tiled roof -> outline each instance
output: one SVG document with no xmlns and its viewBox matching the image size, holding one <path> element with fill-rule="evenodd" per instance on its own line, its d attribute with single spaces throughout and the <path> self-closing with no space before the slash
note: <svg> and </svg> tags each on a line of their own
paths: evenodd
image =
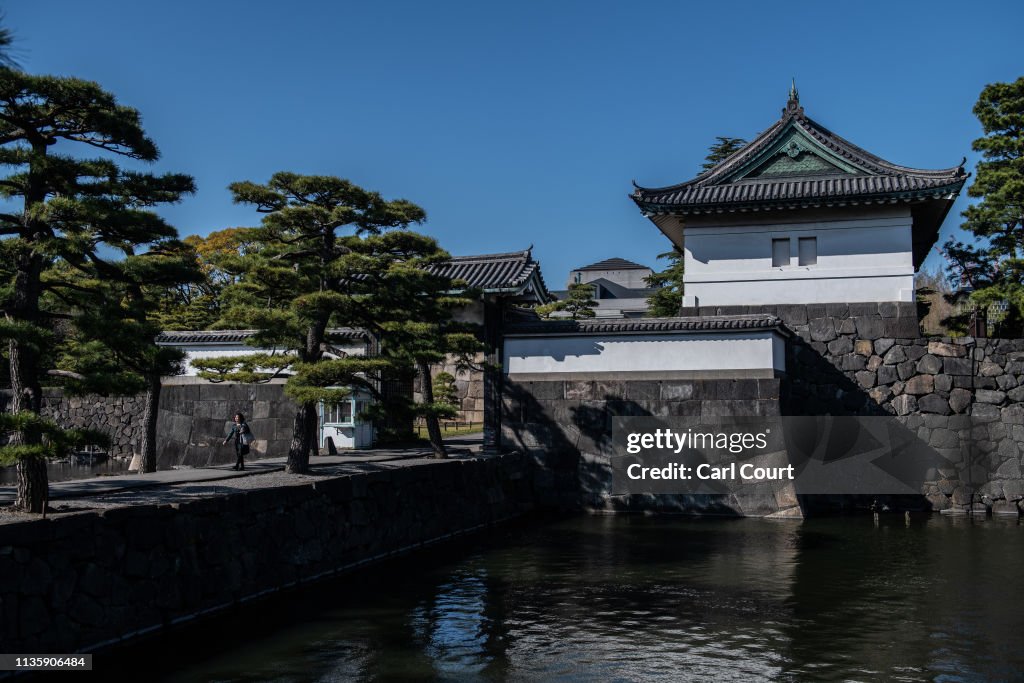
<svg viewBox="0 0 1024 683">
<path fill-rule="evenodd" d="M 728 331 L 739 330 L 748 331 L 777 330 L 788 336 L 789 332 L 778 317 L 767 315 L 755 315 L 648 318 L 566 320 L 541 320 L 535 314 L 532 318 L 527 314 L 521 314 L 506 325 L 506 335 L 542 335 L 635 334 L 642 333 Z"/>
<path fill-rule="evenodd" d="M 532 288 L 542 303 L 552 298 L 547 289 L 540 271 L 540 264 L 532 258 L 532 247 L 522 251 L 503 253 L 452 257 L 449 262 L 438 267 L 437 271 L 453 279 L 465 281 L 470 288 L 482 290 L 487 293 L 503 293 L 522 294 Z"/>
<path fill-rule="evenodd" d="M 709 213 L 777 208 L 796 208 L 842 204 L 945 199 L 951 203 L 968 177 L 962 165 L 940 170 L 915 169 L 892 164 L 840 137 L 806 116 L 799 100 L 790 98 L 781 119 L 731 156 L 694 179 L 672 186 L 657 188 L 637 187 L 631 197 L 647 215 Z M 757 174 L 771 159 L 789 156 L 795 160 L 805 154 L 821 158 L 810 170 Z M 792 168 L 799 169 L 800 165 L 794 161 Z"/>
<path fill-rule="evenodd" d="M 207 331 L 164 331 L 157 335 L 155 342 L 159 344 L 170 345 L 193 344 L 234 344 L 241 343 L 258 332 L 254 330 L 209 330 Z M 352 328 L 335 328 L 328 331 L 330 336 L 348 339 L 364 339 L 368 336 L 364 330 Z"/>
<path fill-rule="evenodd" d="M 591 271 L 620 270 L 649 269 L 648 267 L 628 260 L 616 257 L 597 262 L 574 270 L 579 271 Z"/>
</svg>

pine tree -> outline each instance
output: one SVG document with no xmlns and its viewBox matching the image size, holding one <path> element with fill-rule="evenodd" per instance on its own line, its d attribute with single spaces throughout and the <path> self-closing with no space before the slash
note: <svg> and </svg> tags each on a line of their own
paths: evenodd
<svg viewBox="0 0 1024 683">
<path fill-rule="evenodd" d="M 246 181 L 230 185 L 236 203 L 252 204 L 264 216 L 261 226 L 252 233 L 254 249 L 219 261 L 220 267 L 236 276 L 238 281 L 226 287 L 223 294 L 224 311 L 218 325 L 258 330 L 248 343 L 260 348 L 273 349 L 275 353 L 194 363 L 205 378 L 224 381 L 262 381 L 289 373 L 284 391 L 298 403 L 286 467 L 287 472 L 300 473 L 308 471 L 310 449 L 315 448 L 318 402 L 335 403 L 348 398 L 351 386 L 361 387 L 380 397 L 374 378 L 390 364 L 381 358 L 346 357 L 335 346 L 341 340 L 332 336 L 331 328 L 363 327 L 369 320 L 375 294 L 369 277 L 374 260 L 360 248 L 367 239 L 425 220 L 425 211 L 407 200 L 389 200 L 340 178 L 278 172 L 265 185 Z"/>
<path fill-rule="evenodd" d="M 71 338 L 62 357 L 62 368 L 83 376 L 82 380 L 70 379 L 66 387 L 76 392 L 121 393 L 144 392 L 143 435 L 139 450 L 142 473 L 157 471 L 156 430 L 163 376 L 179 375 L 184 354 L 180 349 L 156 345 L 155 337 L 162 331 L 158 311 L 158 301 L 169 291 L 174 291 L 201 281 L 203 276 L 196 264 L 193 251 L 178 240 L 166 240 L 152 245 L 141 255 L 130 254 L 120 261 L 108 261 L 98 257 L 83 265 L 92 281 L 74 292 L 82 313 L 76 320 L 78 334 Z"/>
<path fill-rule="evenodd" d="M 410 231 L 401 231 L 368 238 L 353 247 L 364 259 L 355 263 L 371 294 L 365 301 L 363 327 L 376 331 L 380 340 L 381 357 L 390 363 L 392 372 L 412 367 L 421 385 L 422 401 L 411 407 L 413 413 L 424 417 L 435 458 L 447 458 L 440 428 L 440 418 L 455 414 L 447 394 L 435 395 L 435 380 L 430 368 L 445 361 L 454 362 L 457 368 L 478 368 L 472 358 L 486 347 L 478 338 L 478 325 L 456 321 L 453 313 L 471 302 L 471 293 L 465 289 L 465 283 L 451 280 L 436 267 L 451 258 L 433 239 Z"/>
<path fill-rule="evenodd" d="M 40 421 L 43 377 L 62 372 L 48 365 L 54 320 L 72 318 L 59 303 L 79 286 L 74 282 L 50 276 L 58 261 L 85 271 L 108 252 L 129 254 L 150 244 L 175 237 L 176 232 L 150 209 L 157 204 L 174 201 L 195 189 L 191 177 L 175 174 L 160 176 L 120 169 L 111 157 L 154 162 L 159 156 L 155 143 L 143 132 L 138 111 L 120 104 L 97 84 L 73 78 L 35 76 L 0 68 L 0 162 L 15 171 L 0 181 L 2 196 L 21 205 L 21 212 L 0 214 L 0 230 L 9 259 L 10 278 L 2 292 L 5 318 L 0 324 L 0 337 L 6 339 L 14 412 L 19 415 L 7 446 L 0 450 L 0 458 L 18 461 L 17 508 L 41 513 L 48 492 L 45 459 L 64 443 L 55 430 Z M 101 151 L 101 158 L 76 158 L 62 152 L 75 145 Z"/>
<path fill-rule="evenodd" d="M 572 283 L 569 288 L 567 297 L 535 308 L 536 313 L 544 318 L 553 318 L 555 313 L 568 313 L 567 317 L 574 320 L 582 318 L 590 318 L 595 317 L 594 307 L 599 304 L 594 298 L 594 287 L 587 283 Z"/>
<path fill-rule="evenodd" d="M 659 254 L 658 259 L 668 259 L 670 265 L 664 270 L 646 277 L 647 287 L 658 288 L 648 299 L 648 308 L 647 315 L 653 317 L 671 317 L 678 316 L 682 305 L 684 282 L 684 254 L 676 247 L 672 251 Z"/>
<path fill-rule="evenodd" d="M 971 146 L 983 156 L 976 168 L 975 178 L 967 194 L 981 199 L 964 211 L 962 228 L 975 236 L 977 244 L 965 244 L 952 238 L 944 244 L 955 285 L 972 288 L 971 301 L 983 310 L 996 301 L 1007 300 L 1011 311 L 999 330 L 1003 334 L 1019 335 L 1024 327 L 1024 76 L 1011 83 L 995 83 L 984 87 L 973 110 L 982 125 L 984 136 L 975 140 Z"/>
<path fill-rule="evenodd" d="M 726 136 L 717 136 L 716 141 L 709 149 L 708 153 L 702 166 L 702 171 L 707 171 L 713 168 L 746 145 L 747 141 L 741 138 L 730 137 Z"/>
</svg>

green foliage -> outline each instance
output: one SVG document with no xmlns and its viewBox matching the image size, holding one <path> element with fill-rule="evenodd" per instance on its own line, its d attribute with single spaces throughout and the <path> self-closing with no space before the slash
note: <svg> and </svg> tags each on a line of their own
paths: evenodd
<svg viewBox="0 0 1024 683">
<path fill-rule="evenodd" d="M 230 244 L 209 259 L 224 278 L 221 315 L 215 327 L 256 329 L 248 344 L 275 350 L 288 366 L 286 392 L 300 403 L 299 430 L 289 457 L 289 468 L 304 469 L 313 425 L 303 424 L 315 415 L 311 408 L 318 400 L 336 401 L 349 386 L 363 387 L 379 397 L 378 382 L 385 372 L 437 351 L 413 342 L 426 332 L 417 321 L 442 319 L 421 316 L 425 300 L 438 301 L 438 291 L 425 268 L 449 257 L 430 239 L 402 228 L 425 219 L 425 211 L 406 200 L 386 200 L 341 178 L 276 172 L 265 185 L 246 181 L 230 185 L 236 202 L 250 204 L 264 215 L 261 226 L 243 234 L 244 243 Z M 359 327 L 374 335 L 388 351 L 377 358 L 348 357 L 338 347 L 344 336 L 335 337 L 331 329 Z M 240 357 L 234 365 L 227 359 L 203 366 L 204 375 L 246 381 L 265 381 L 268 370 Z M 450 280 L 441 285 L 451 290 Z"/>
<path fill-rule="evenodd" d="M 594 289 L 592 285 L 585 283 L 575 283 L 570 285 L 567 298 L 535 307 L 537 314 L 544 318 L 553 318 L 555 313 L 567 313 L 566 317 L 574 320 L 582 318 L 591 318 L 595 316 L 594 308 L 598 303 L 594 298 Z"/>
<path fill-rule="evenodd" d="M 73 449 L 93 445 L 108 447 L 110 443 L 109 435 L 100 431 L 87 429 L 63 429 L 51 420 L 29 411 L 15 413 L 0 413 L 0 432 L 9 437 L 13 433 L 32 434 L 37 437 L 32 443 L 0 446 L 0 465 L 12 465 L 23 459 L 64 457 Z"/>
<path fill-rule="evenodd" d="M 733 154 L 744 147 L 747 143 L 745 139 L 723 136 L 716 136 L 716 142 L 712 144 L 702 166 L 702 171 L 707 171 L 713 168 Z"/>
<path fill-rule="evenodd" d="M 459 404 L 455 381 L 455 377 L 451 374 L 447 372 L 440 372 L 433 377 L 433 392 L 434 406 L 438 417 L 447 418 L 452 418 L 456 416 L 458 412 Z"/>
<path fill-rule="evenodd" d="M 684 278 L 684 254 L 677 247 L 672 251 L 659 254 L 658 258 L 668 260 L 668 266 L 665 270 L 652 274 L 646 278 L 647 286 L 659 288 L 648 299 L 648 307 L 647 315 L 653 317 L 671 317 L 678 316 L 683 300 Z"/>
<path fill-rule="evenodd" d="M 1010 303 L 1010 313 L 1001 325 L 1000 334 L 1019 335 L 1024 329 L 1024 213 L 1024 76 L 1011 83 L 995 83 L 984 87 L 974 109 L 985 134 L 971 145 L 982 157 L 977 166 L 974 180 L 967 194 L 981 200 L 964 210 L 962 228 L 976 236 L 975 244 L 967 244 L 951 238 L 943 247 L 951 271 L 951 279 L 956 286 L 970 288 L 972 303 L 980 308 L 1002 299 Z"/>
<path fill-rule="evenodd" d="M 146 290 L 172 280 L 176 231 L 153 210 L 162 203 L 174 202 L 195 189 L 191 177 L 179 174 L 154 175 L 118 167 L 115 157 L 154 162 L 159 156 L 158 149 L 142 128 L 138 111 L 120 104 L 95 83 L 73 78 L 30 75 L 0 67 L 0 163 L 10 170 L 0 181 L 0 196 L 12 209 L 0 215 L 3 264 L 0 268 L 0 306 L 4 315 L 14 412 L 40 413 L 43 379 L 56 374 L 65 378 L 65 389 L 135 392 L 139 375 L 166 369 L 174 359 L 153 345 L 153 329 L 147 322 Z M 12 430 L 5 457 L 34 457 L 50 454 L 80 437 L 71 429 L 62 438 L 51 424 L 38 423 Z M 24 483 L 32 498 L 16 504 L 40 512 L 47 482 L 27 473 Z M 67 153 L 84 147 L 103 156 L 83 159 Z M 48 343 L 58 333 L 62 344 Z"/>
<path fill-rule="evenodd" d="M 226 287 L 238 282 L 238 273 L 241 269 L 241 259 L 254 248 L 254 237 L 255 229 L 235 227 L 213 232 L 204 237 L 193 235 L 183 239 L 182 252 L 187 254 L 199 276 L 192 281 L 182 282 L 164 290 L 157 299 L 155 320 L 162 330 L 196 330 L 207 329 L 214 325 L 223 314 L 223 294 Z"/>
</svg>

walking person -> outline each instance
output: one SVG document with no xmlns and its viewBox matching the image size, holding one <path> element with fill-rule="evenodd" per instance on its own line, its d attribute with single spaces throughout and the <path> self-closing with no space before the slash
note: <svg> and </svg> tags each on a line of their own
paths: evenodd
<svg viewBox="0 0 1024 683">
<path fill-rule="evenodd" d="M 244 470 L 244 456 L 248 454 L 250 449 L 249 447 L 253 440 L 251 431 L 242 413 L 236 413 L 233 419 L 233 423 L 230 431 L 223 443 L 225 445 L 233 439 L 236 453 L 236 465 L 231 469 L 238 470 Z"/>
</svg>

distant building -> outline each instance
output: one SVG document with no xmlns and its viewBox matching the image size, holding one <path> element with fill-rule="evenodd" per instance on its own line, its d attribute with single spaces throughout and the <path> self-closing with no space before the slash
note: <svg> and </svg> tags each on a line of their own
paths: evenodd
<svg viewBox="0 0 1024 683">
<path fill-rule="evenodd" d="M 645 316 L 648 306 L 647 298 L 656 290 L 647 286 L 646 278 L 653 273 L 651 268 L 620 258 L 611 258 L 570 271 L 569 285 L 581 283 L 593 285 L 594 291 L 594 298 L 597 302 L 595 313 L 597 318 L 631 318 Z M 552 292 L 558 299 L 565 299 L 568 295 L 568 290 Z"/>
</svg>

